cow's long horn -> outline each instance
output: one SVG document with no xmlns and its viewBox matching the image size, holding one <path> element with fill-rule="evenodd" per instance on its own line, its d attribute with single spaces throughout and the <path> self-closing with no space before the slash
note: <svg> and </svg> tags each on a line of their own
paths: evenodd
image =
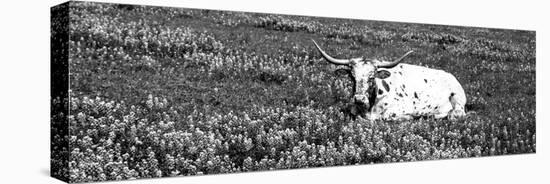
<svg viewBox="0 0 550 184">
<path fill-rule="evenodd" d="M 345 65 L 350 63 L 351 61 L 348 59 L 336 59 L 330 56 L 324 52 L 316 42 L 312 39 L 313 42 L 319 51 L 326 60 L 334 64 L 341 65 Z"/>
<path fill-rule="evenodd" d="M 379 68 L 391 68 L 395 66 L 401 62 L 406 56 L 413 52 L 414 51 L 410 51 L 404 54 L 404 55 L 397 59 L 392 62 L 386 63 L 381 63 L 375 65 Z"/>
</svg>

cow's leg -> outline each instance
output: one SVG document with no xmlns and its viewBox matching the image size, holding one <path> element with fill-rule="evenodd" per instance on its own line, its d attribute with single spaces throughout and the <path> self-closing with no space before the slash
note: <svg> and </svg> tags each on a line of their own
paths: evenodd
<svg viewBox="0 0 550 184">
<path fill-rule="evenodd" d="M 401 121 L 409 120 L 413 119 L 413 116 L 405 114 L 401 115 L 400 115 L 393 118 L 394 120 Z"/>
<path fill-rule="evenodd" d="M 396 111 L 387 111 L 382 114 L 380 118 L 385 120 L 389 120 L 400 121 L 409 120 L 413 119 L 413 116 L 409 114 L 405 114 L 401 113 L 402 111 L 403 110 L 398 110 Z M 395 113 L 398 112 L 400 113 Z"/>
<path fill-rule="evenodd" d="M 448 116 L 449 119 L 456 119 L 462 117 L 464 117 L 466 114 L 464 108 L 464 104 L 461 104 L 454 94 L 455 93 L 451 93 L 450 97 L 449 95 L 450 104 L 452 105 L 452 109 L 449 111 Z"/>
<path fill-rule="evenodd" d="M 440 114 L 435 114 L 434 117 L 436 119 L 441 119 L 446 117 L 450 114 L 448 113 L 438 113 Z M 449 112 L 451 112 L 450 110 Z"/>
<path fill-rule="evenodd" d="M 466 114 L 463 107 L 459 105 L 457 105 L 454 109 L 450 111 L 448 115 L 449 119 L 455 119 L 460 118 L 465 116 Z"/>
<path fill-rule="evenodd" d="M 369 113 L 371 112 L 365 114 L 365 119 L 372 121 L 379 120 L 381 119 L 381 116 L 377 114 L 373 113 Z"/>
</svg>

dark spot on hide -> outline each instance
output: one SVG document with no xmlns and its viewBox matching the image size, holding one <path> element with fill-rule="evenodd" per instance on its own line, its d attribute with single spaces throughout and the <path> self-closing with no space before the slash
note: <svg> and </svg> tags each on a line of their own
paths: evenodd
<svg viewBox="0 0 550 184">
<path fill-rule="evenodd" d="M 418 96 L 416 92 L 414 92 L 414 97 L 418 99 Z"/>
<path fill-rule="evenodd" d="M 452 92 L 451 93 L 449 97 L 450 102 L 451 101 L 455 94 L 456 93 Z"/>
<path fill-rule="evenodd" d="M 382 84 L 384 88 L 386 91 L 390 91 L 389 86 L 384 79 L 383 81 L 382 79 Z"/>
<path fill-rule="evenodd" d="M 402 72 L 401 71 L 397 72 L 401 75 L 402 75 Z"/>
<path fill-rule="evenodd" d="M 406 87 L 403 83 L 402 88 L 403 89 L 407 88 Z"/>
<path fill-rule="evenodd" d="M 383 90 L 379 89 L 378 90 L 378 94 L 381 95 L 383 94 Z"/>
<path fill-rule="evenodd" d="M 429 82 L 427 80 L 427 79 L 424 79 L 425 83 Z"/>
<path fill-rule="evenodd" d="M 404 96 L 400 93 L 397 93 L 398 96 L 402 97 Z"/>
</svg>

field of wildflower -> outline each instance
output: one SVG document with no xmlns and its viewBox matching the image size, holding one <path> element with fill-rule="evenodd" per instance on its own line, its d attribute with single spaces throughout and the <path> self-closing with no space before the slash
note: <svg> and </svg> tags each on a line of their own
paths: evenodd
<svg viewBox="0 0 550 184">
<path fill-rule="evenodd" d="M 535 31 L 525 31 L 357 20 L 160 7 L 79 2 L 65 3 L 68 19 L 52 19 L 52 43 L 65 44 L 67 49 L 59 52 L 67 54 L 69 74 L 51 76 L 68 78 L 68 93 L 52 97 L 52 175 L 70 182 L 85 182 L 287 169 L 460 158 L 527 153 L 536 153 L 535 101 Z M 349 110 L 352 94 L 350 77 L 336 72 L 338 68 L 323 60 L 313 46 L 311 39 L 318 41 L 328 53 L 339 58 L 364 57 L 391 60 L 410 50 L 416 51 L 404 62 L 448 71 L 456 76 L 466 91 L 468 117 L 457 121 L 426 119 L 406 121 L 370 121 L 351 116 Z"/>
</svg>

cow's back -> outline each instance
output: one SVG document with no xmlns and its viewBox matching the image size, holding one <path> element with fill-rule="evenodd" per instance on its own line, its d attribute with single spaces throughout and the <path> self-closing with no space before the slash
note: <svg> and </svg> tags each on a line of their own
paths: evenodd
<svg viewBox="0 0 550 184">
<path fill-rule="evenodd" d="M 376 79 L 377 89 L 377 96 L 375 105 L 372 109 L 372 113 L 378 114 L 385 118 L 393 118 L 400 115 L 417 116 L 427 116 L 448 113 L 453 107 L 450 101 L 451 96 L 463 106 L 466 102 L 464 91 L 457 79 L 451 74 L 441 70 L 433 69 L 415 65 L 405 64 L 400 64 L 390 69 L 380 69 L 389 71 L 391 75 L 384 79 Z"/>
</svg>

